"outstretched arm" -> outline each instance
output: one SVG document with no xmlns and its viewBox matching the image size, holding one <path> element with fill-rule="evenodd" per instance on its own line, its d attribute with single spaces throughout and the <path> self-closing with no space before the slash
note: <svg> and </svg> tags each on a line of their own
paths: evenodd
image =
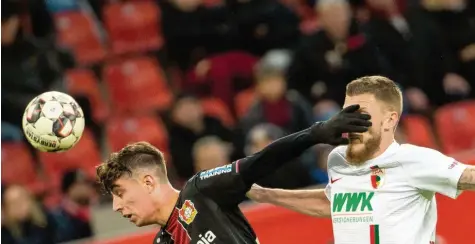
<svg viewBox="0 0 475 244">
<path fill-rule="evenodd" d="M 342 137 L 342 133 L 363 132 L 367 131 L 371 124 L 369 115 L 358 113 L 359 105 L 353 105 L 345 108 L 338 114 L 327 121 L 314 124 L 309 128 L 277 140 L 269 145 L 261 151 L 242 160 L 239 160 L 239 171 L 245 184 L 250 187 L 264 177 L 273 173 L 286 163 L 299 156 L 306 150 L 312 146 L 321 143 L 331 144 L 335 145 L 346 144 L 349 140 Z"/>
<path fill-rule="evenodd" d="M 347 107 L 328 121 L 316 123 L 309 128 L 287 136 L 275 141 L 259 152 L 248 157 L 238 160 L 230 165 L 225 166 L 201 172 L 194 177 L 195 185 L 199 191 L 217 202 L 228 205 L 232 205 L 240 202 L 245 199 L 245 194 L 251 187 L 255 183 L 264 177 L 273 173 L 286 163 L 297 157 L 310 147 L 320 143 L 324 143 L 336 145 L 347 143 L 348 139 L 342 137 L 342 133 L 363 132 L 367 131 L 371 124 L 369 115 L 358 113 L 359 105 L 353 105 Z"/>
<path fill-rule="evenodd" d="M 475 166 L 468 166 L 463 172 L 459 180 L 457 187 L 460 190 L 470 190 L 475 191 Z"/>
<path fill-rule="evenodd" d="M 303 214 L 321 218 L 331 217 L 331 212 L 330 203 L 325 194 L 324 189 L 289 190 L 264 188 L 254 184 L 251 190 L 246 194 L 249 198 L 257 202 L 264 203 L 268 203 L 286 208 Z"/>
</svg>

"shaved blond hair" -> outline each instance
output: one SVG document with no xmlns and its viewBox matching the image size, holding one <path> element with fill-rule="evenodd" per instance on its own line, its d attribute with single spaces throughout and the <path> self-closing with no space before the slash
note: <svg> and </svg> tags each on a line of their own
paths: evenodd
<svg viewBox="0 0 475 244">
<path fill-rule="evenodd" d="M 386 105 L 388 110 L 398 112 L 399 116 L 402 114 L 403 104 L 403 99 L 401 90 L 395 82 L 390 79 L 386 77 L 380 76 L 365 76 L 352 81 L 346 87 L 346 96 L 353 96 L 365 94 L 369 94 L 373 95 L 377 100 L 382 102 Z"/>
</svg>

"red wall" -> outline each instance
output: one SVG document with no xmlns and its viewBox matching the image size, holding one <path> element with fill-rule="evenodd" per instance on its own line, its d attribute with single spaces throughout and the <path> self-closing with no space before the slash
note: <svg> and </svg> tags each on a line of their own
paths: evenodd
<svg viewBox="0 0 475 244">
<path fill-rule="evenodd" d="M 257 233 L 261 243 L 265 244 L 269 243 L 276 244 L 299 243 L 326 244 L 332 240 L 332 232 L 331 221 L 328 219 L 319 219 L 306 216 L 278 207 L 260 204 L 243 209 L 247 217 Z M 475 243 L 475 225 L 472 220 L 475 220 L 475 194 L 471 193 L 464 193 L 456 201 L 442 196 L 437 196 L 439 219 L 437 229 L 438 235 L 445 239 L 447 244 Z M 152 243 L 155 232 L 151 232 L 144 234 L 135 236 L 123 237 L 108 241 L 100 242 L 111 244 L 148 244 Z"/>
</svg>

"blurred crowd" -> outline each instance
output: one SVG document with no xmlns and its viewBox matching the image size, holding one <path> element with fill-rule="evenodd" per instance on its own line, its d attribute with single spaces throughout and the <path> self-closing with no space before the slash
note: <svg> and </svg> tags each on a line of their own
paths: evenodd
<svg viewBox="0 0 475 244">
<path fill-rule="evenodd" d="M 400 85 L 405 97 L 404 114 L 418 114 L 430 120 L 437 107 L 475 97 L 475 2 L 467 0 L 125 0 L 3 0 L 2 8 L 2 182 L 7 183 L 2 189 L 2 243 L 54 243 L 92 236 L 89 208 L 94 201 L 107 201 L 95 195 L 90 166 L 97 164 L 101 157 L 132 140 L 148 140 L 165 152 L 171 168 L 170 177 L 177 186 L 199 171 L 223 165 L 258 151 L 276 139 L 305 128 L 317 121 L 326 120 L 342 107 L 346 83 L 361 76 L 378 74 L 390 77 Z M 21 120 L 24 108 L 33 97 L 48 90 L 64 91 L 74 96 L 86 113 L 87 132 L 80 144 L 90 143 L 93 151 L 78 151 L 80 164 L 50 175 L 48 158 L 27 146 L 21 131 Z M 327 183 L 326 156 L 332 147 L 322 145 L 314 148 L 260 183 L 264 186 L 292 189 Z M 54 201 L 36 201 L 37 197 L 48 195 L 48 189 L 22 185 L 7 167 L 26 157 L 30 159 L 35 176 L 46 181 L 53 178 L 56 193 Z M 70 165 L 78 157 L 60 155 L 56 162 Z M 405 127 L 398 128 L 398 141 L 405 142 Z M 7 148 L 17 148 L 18 143 L 22 149 L 7 158 Z"/>
</svg>

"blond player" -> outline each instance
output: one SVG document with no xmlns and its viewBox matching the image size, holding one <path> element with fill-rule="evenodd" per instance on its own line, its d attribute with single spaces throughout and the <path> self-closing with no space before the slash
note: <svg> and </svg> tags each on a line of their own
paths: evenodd
<svg viewBox="0 0 475 244">
<path fill-rule="evenodd" d="M 293 190 L 271 189 L 254 186 L 247 195 L 256 201 L 270 203 L 316 217 L 332 217 L 335 244 L 430 244 L 435 242 L 437 215 L 435 193 L 439 193 L 455 199 L 464 190 L 475 190 L 475 167 L 465 165 L 435 150 L 408 144 L 399 144 L 394 139 L 394 133 L 401 115 L 402 105 L 402 97 L 401 92 L 394 82 L 387 78 L 379 76 L 368 76 L 353 81 L 347 85 L 345 107 L 359 103 L 361 112 L 371 115 L 372 126 L 368 132 L 349 134 L 350 145 L 336 147 L 330 154 L 328 160 L 328 172 L 330 181 L 325 189 L 305 190 Z"/>
</svg>

